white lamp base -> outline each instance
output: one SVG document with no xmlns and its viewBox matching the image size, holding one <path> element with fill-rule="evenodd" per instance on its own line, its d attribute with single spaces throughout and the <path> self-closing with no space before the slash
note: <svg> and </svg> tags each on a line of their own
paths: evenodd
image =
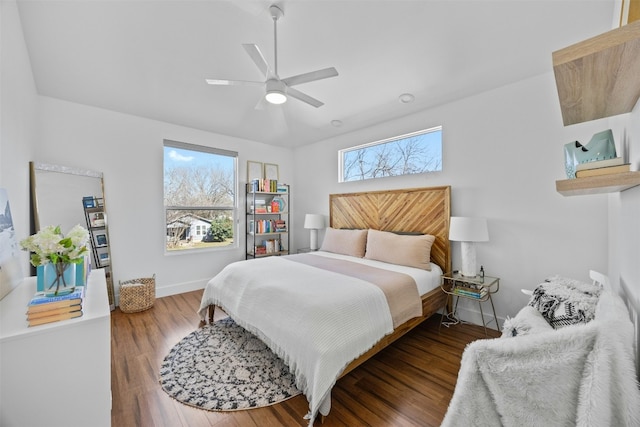
<svg viewBox="0 0 640 427">
<path fill-rule="evenodd" d="M 310 249 L 313 251 L 318 250 L 318 230 L 316 229 L 311 229 L 310 232 Z"/>
<path fill-rule="evenodd" d="M 461 242 L 461 252 L 462 264 L 461 275 L 468 277 L 475 277 L 477 273 L 475 242 Z"/>
</svg>

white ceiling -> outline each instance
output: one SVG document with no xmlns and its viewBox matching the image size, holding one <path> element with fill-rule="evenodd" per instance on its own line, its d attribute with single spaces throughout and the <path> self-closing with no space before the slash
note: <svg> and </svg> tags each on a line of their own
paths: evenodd
<svg viewBox="0 0 640 427">
<path fill-rule="evenodd" d="M 156 0 L 71 0 L 17 0 L 38 94 L 157 120 L 276 145 L 292 147 L 308 144 L 458 99 L 552 70 L 550 52 L 611 29 L 615 0 L 468 0 L 355 1 L 301 0 L 264 1 L 216 0 L 180 1 Z M 333 66 L 340 76 L 295 87 L 326 104 L 317 109 L 292 98 L 281 106 L 268 105 L 260 110 L 255 108 L 265 91 L 261 87 L 209 86 L 204 78 L 262 80 L 262 76 L 240 44 L 255 42 L 273 67 L 273 24 L 268 9 L 273 2 L 283 8 L 284 16 L 278 23 L 278 70 L 281 78 Z M 398 102 L 399 94 L 414 93 L 416 101 L 408 105 Z M 342 127 L 331 126 L 331 120 L 342 120 Z"/>
</svg>

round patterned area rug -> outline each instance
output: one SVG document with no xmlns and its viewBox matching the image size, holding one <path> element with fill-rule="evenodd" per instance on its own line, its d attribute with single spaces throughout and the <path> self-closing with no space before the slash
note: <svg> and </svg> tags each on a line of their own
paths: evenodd
<svg viewBox="0 0 640 427">
<path fill-rule="evenodd" d="M 271 405 L 301 394 L 295 385 L 295 378 L 283 361 L 274 354 L 261 340 L 238 325 L 231 318 L 225 318 L 192 332 L 173 347 L 162 363 L 160 371 L 160 383 L 164 391 L 180 402 L 206 410 L 219 411 L 243 410 Z"/>
</svg>

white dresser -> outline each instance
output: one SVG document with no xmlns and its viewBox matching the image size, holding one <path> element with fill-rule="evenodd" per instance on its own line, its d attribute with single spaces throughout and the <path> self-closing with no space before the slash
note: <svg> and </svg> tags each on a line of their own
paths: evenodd
<svg viewBox="0 0 640 427">
<path fill-rule="evenodd" d="M 87 284 L 82 317 L 28 328 L 26 317 L 27 303 L 36 292 L 36 277 L 27 278 L 0 302 L 0 425 L 4 427 L 111 426 L 111 366 L 110 343 L 110 311 L 104 269 L 96 269 L 91 272 Z"/>
</svg>

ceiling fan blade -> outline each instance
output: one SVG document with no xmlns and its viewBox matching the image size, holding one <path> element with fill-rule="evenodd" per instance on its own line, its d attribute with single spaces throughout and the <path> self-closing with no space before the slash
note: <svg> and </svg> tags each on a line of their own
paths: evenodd
<svg viewBox="0 0 640 427">
<path fill-rule="evenodd" d="M 314 81 L 332 77 L 338 76 L 338 71 L 333 67 L 320 70 L 311 72 L 289 77 L 282 80 L 287 86 L 291 86 Z"/>
<path fill-rule="evenodd" d="M 317 108 L 322 106 L 324 103 L 316 99 L 297 90 L 292 88 L 287 88 L 287 94 L 294 98 L 304 102 Z"/>
<path fill-rule="evenodd" d="M 264 85 L 264 82 L 250 81 L 234 80 L 212 79 L 206 79 L 206 82 L 211 85 L 229 85 L 256 86 L 260 86 Z"/>
<path fill-rule="evenodd" d="M 264 57 L 258 47 L 254 44 L 243 44 L 242 46 L 265 77 L 269 78 L 271 74 L 271 71 Z"/>
</svg>

